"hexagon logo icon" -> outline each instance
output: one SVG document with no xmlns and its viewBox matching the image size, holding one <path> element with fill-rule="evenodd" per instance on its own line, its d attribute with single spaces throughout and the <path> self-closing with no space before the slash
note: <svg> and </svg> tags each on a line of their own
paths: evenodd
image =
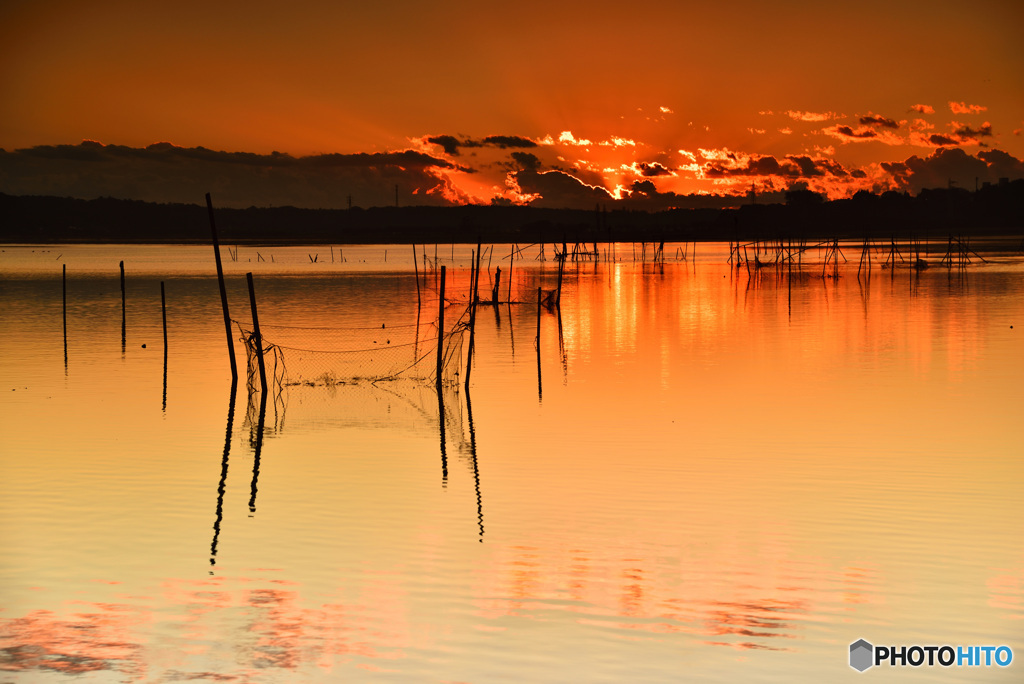
<svg viewBox="0 0 1024 684">
<path fill-rule="evenodd" d="M 873 666 L 873 645 L 863 639 L 860 639 L 850 644 L 849 663 L 851 667 L 859 672 L 863 672 Z"/>
</svg>

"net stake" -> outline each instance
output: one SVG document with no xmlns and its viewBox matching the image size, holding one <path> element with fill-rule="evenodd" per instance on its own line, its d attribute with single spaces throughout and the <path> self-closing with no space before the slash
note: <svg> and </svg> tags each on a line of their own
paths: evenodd
<svg viewBox="0 0 1024 684">
<path fill-rule="evenodd" d="M 226 335 L 233 384 L 237 383 L 238 374 L 233 346 L 230 317 L 221 259 L 212 203 L 210 193 L 206 193 L 206 201 L 207 205 L 218 278 Z"/>
<path fill-rule="evenodd" d="M 254 331 L 254 339 L 256 350 L 262 390 L 265 399 L 268 390 L 260 329 L 252 275 L 252 272 L 246 273 L 249 293 Z"/>
</svg>

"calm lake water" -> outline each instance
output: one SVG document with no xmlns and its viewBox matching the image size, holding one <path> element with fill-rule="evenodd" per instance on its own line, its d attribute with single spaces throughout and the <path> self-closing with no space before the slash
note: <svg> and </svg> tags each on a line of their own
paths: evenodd
<svg viewBox="0 0 1024 684">
<path fill-rule="evenodd" d="M 443 421 L 431 385 L 394 383 L 288 388 L 268 406 L 262 436 L 243 381 L 234 401 L 212 248 L 176 246 L 3 246 L 0 268 L 0 682 L 303 681 L 504 682 L 850 681 L 1021 681 L 1024 652 L 1024 259 L 1004 255 L 962 270 L 941 268 L 882 270 L 883 252 L 858 279 L 859 249 L 847 248 L 839 278 L 823 277 L 822 252 L 805 253 L 802 268 L 750 270 L 728 264 L 728 246 L 667 247 L 665 264 L 635 262 L 633 245 L 601 246 L 602 260 L 567 264 L 559 313 L 543 311 L 538 349 L 536 291 L 555 287 L 558 266 L 529 252 L 512 264 L 512 297 L 524 303 L 479 309 L 470 389 L 447 393 Z M 253 272 L 263 325 L 374 327 L 413 323 L 417 315 L 417 282 L 409 246 L 240 247 L 236 262 L 223 248 L 232 318 L 250 321 L 245 272 Z M 1016 658 L 1007 668 L 878 668 L 861 675 L 848 666 L 849 645 L 861 637 L 874 644 L 1008 645 Z M 471 245 L 437 247 L 451 298 L 466 299 Z M 509 245 L 485 254 L 481 290 L 489 292 L 496 265 L 508 284 Z M 121 338 L 120 260 L 126 269 L 126 341 Z M 165 282 L 168 332 L 166 377 L 159 282 Z M 67 352 L 64 356 L 61 266 L 67 265 Z M 421 297 L 435 297 L 433 271 Z"/>
</svg>

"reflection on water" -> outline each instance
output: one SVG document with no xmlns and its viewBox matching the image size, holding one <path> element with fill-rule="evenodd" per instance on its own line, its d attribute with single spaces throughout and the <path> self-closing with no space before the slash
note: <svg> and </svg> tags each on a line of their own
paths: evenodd
<svg viewBox="0 0 1024 684">
<path fill-rule="evenodd" d="M 229 387 L 217 283 L 194 264 L 173 269 L 139 272 L 118 248 L 89 252 L 106 265 L 87 276 L 68 268 L 66 330 L 58 274 L 0 275 L 1 431 L 0 669 L 26 681 L 64 681 L 70 674 L 122 680 L 660 681 L 825 680 L 847 676 L 846 648 L 859 637 L 880 643 L 995 643 L 1024 653 L 1024 534 L 1018 522 L 1024 478 L 1020 457 L 1024 265 L 1008 257 L 969 269 L 861 269 L 848 246 L 824 272 L 819 256 L 805 252 L 794 265 L 730 264 L 728 246 L 702 246 L 700 262 L 566 262 L 560 306 L 544 309 L 542 292 L 557 289 L 557 267 L 530 257 L 501 270 L 509 301 L 478 317 L 472 386 L 438 393 L 432 384 L 395 382 L 290 387 L 278 397 L 231 387 L 226 418 L 223 392 Z M 372 326 L 382 310 L 396 320 L 414 320 L 418 310 L 416 274 L 398 271 L 276 272 L 279 260 L 258 264 L 261 324 L 287 326 Z M 469 292 L 468 254 L 448 255 L 452 292 Z M 246 282 L 227 262 L 232 310 L 246 310 Z M 123 257 L 128 278 L 123 358 L 118 263 Z M 166 281 L 167 340 L 162 350 L 161 281 Z M 484 268 L 479 290 L 495 292 L 494 270 Z M 1018 671 L 988 670 L 984 676 L 1011 682 Z M 920 670 L 913 677 L 948 680 L 949 672 Z M 535 354 L 522 355 L 523 330 L 535 343 Z M 375 253 L 345 248 L 350 260 Z M 167 265 L 187 261 L 171 250 Z"/>
</svg>

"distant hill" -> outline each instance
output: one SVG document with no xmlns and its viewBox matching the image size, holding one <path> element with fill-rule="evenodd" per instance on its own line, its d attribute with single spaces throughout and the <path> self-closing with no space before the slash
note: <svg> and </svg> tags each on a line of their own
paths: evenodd
<svg viewBox="0 0 1024 684">
<path fill-rule="evenodd" d="M 395 207 L 337 210 L 317 210 L 288 207 L 215 210 L 215 216 L 222 243 L 368 244 L 500 242 L 515 243 L 558 242 L 756 240 L 837 238 L 938 237 L 944 235 L 1024 235 L 1024 179 L 986 186 L 973 193 L 959 188 L 926 190 L 914 197 L 892 191 L 879 196 L 862 192 L 847 200 L 827 201 L 811 191 L 786 192 L 786 204 L 748 204 L 735 209 L 674 209 L 654 213 L 597 207 L 593 210 L 547 209 L 513 206 Z M 107 198 L 89 200 L 39 196 L 0 195 L 0 243 L 194 243 L 210 241 L 207 208 L 198 204 L 162 204 Z"/>
</svg>

